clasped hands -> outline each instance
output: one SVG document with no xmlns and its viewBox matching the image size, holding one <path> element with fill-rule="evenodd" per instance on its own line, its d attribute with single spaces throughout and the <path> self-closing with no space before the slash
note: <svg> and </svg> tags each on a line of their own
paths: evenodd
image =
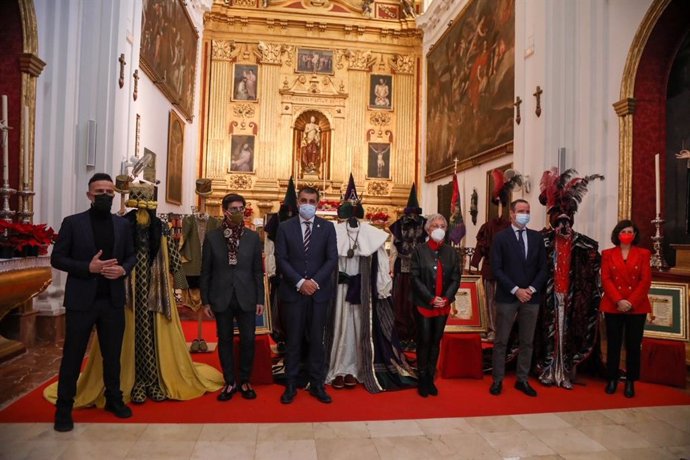
<svg viewBox="0 0 690 460">
<path fill-rule="evenodd" d="M 515 291 L 515 295 L 521 303 L 526 303 L 530 301 L 533 295 L 530 289 L 528 288 L 518 288 L 516 292 Z"/>
<path fill-rule="evenodd" d="M 447 304 L 447 300 L 442 297 L 437 296 L 433 298 L 432 303 L 433 308 L 444 308 Z"/>
<path fill-rule="evenodd" d="M 303 295 L 311 296 L 320 288 L 318 284 L 315 280 L 311 279 L 305 279 L 298 291 Z"/>
<path fill-rule="evenodd" d="M 113 258 L 114 259 L 101 260 L 100 258 L 102 255 L 103 251 L 99 250 L 89 263 L 89 271 L 92 273 L 99 274 L 110 280 L 118 279 L 126 274 L 126 270 L 122 266 L 118 265 L 117 259 Z"/>
<path fill-rule="evenodd" d="M 632 310 L 632 303 L 625 299 L 621 299 L 623 300 L 618 301 L 616 305 L 617 310 L 621 312 L 627 312 L 631 310 Z"/>
</svg>

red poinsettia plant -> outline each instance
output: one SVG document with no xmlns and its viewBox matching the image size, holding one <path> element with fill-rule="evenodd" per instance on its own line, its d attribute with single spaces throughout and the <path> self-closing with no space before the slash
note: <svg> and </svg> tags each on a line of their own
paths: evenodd
<svg viewBox="0 0 690 460">
<path fill-rule="evenodd" d="M 335 200 L 320 200 L 316 208 L 320 211 L 335 211 L 339 207 L 340 203 L 339 201 Z"/>
<path fill-rule="evenodd" d="M 47 254 L 48 247 L 53 244 L 57 236 L 53 229 L 45 224 L 37 224 L 13 222 L 7 222 L 0 219 L 0 246 L 13 249 L 15 253 L 20 254 L 27 252 L 33 252 L 39 255 Z"/>
<path fill-rule="evenodd" d="M 373 222 L 387 222 L 389 219 L 389 215 L 383 211 L 379 211 L 381 212 L 371 213 L 371 212 L 366 214 L 366 219 Z"/>
</svg>

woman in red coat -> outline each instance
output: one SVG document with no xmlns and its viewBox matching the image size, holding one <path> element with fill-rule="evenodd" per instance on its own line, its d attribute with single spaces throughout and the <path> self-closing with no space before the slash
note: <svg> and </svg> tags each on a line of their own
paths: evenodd
<svg viewBox="0 0 690 460">
<path fill-rule="evenodd" d="M 640 238 L 638 229 L 631 220 L 621 220 L 612 231 L 611 240 L 616 247 L 602 251 L 601 277 L 604 293 L 599 309 L 604 313 L 608 343 L 607 352 L 607 363 L 608 383 L 605 389 L 606 393 L 611 394 L 615 393 L 618 383 L 620 354 L 623 338 L 625 335 L 626 355 L 626 378 L 624 395 L 629 398 L 634 397 L 634 381 L 639 379 L 640 369 L 640 353 L 644 327 L 647 314 L 652 311 L 648 296 L 651 284 L 650 251 L 636 246 Z"/>
</svg>

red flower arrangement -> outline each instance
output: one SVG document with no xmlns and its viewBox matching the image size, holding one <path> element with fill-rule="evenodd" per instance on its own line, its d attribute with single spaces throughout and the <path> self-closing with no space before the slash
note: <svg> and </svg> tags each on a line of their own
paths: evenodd
<svg viewBox="0 0 690 460">
<path fill-rule="evenodd" d="M 365 217 L 366 217 L 367 220 L 374 222 L 386 222 L 389 220 L 390 216 L 386 213 L 381 211 L 382 212 L 371 213 L 367 213 Z"/>
<path fill-rule="evenodd" d="M 0 247 L 13 249 L 14 253 L 41 255 L 47 254 L 48 247 L 53 244 L 57 236 L 53 229 L 45 224 L 38 224 L 36 225 L 28 223 L 8 222 L 0 220 Z"/>
<path fill-rule="evenodd" d="M 251 203 L 247 203 L 243 214 L 245 219 L 250 218 L 253 214 L 254 212 L 252 206 L 251 208 Z"/>
<path fill-rule="evenodd" d="M 337 210 L 340 204 L 340 202 L 336 200 L 320 200 L 317 206 L 317 209 L 321 211 L 333 211 Z"/>
</svg>

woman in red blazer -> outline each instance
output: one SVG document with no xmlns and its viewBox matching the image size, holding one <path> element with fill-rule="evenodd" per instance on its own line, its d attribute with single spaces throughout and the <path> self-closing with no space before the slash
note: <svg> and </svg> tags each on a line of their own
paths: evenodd
<svg viewBox="0 0 690 460">
<path fill-rule="evenodd" d="M 626 356 L 626 378 L 624 395 L 629 398 L 634 397 L 634 381 L 639 379 L 640 369 L 640 353 L 644 327 L 647 314 L 652 311 L 648 296 L 651 284 L 650 251 L 636 246 L 640 238 L 638 228 L 631 220 L 622 220 L 614 228 L 611 235 L 611 240 L 616 247 L 602 251 L 601 277 L 604 293 L 599 309 L 604 313 L 608 343 L 607 352 L 607 371 L 609 380 L 605 390 L 609 395 L 615 393 L 618 384 L 620 354 L 623 337 L 625 334 Z"/>
</svg>

